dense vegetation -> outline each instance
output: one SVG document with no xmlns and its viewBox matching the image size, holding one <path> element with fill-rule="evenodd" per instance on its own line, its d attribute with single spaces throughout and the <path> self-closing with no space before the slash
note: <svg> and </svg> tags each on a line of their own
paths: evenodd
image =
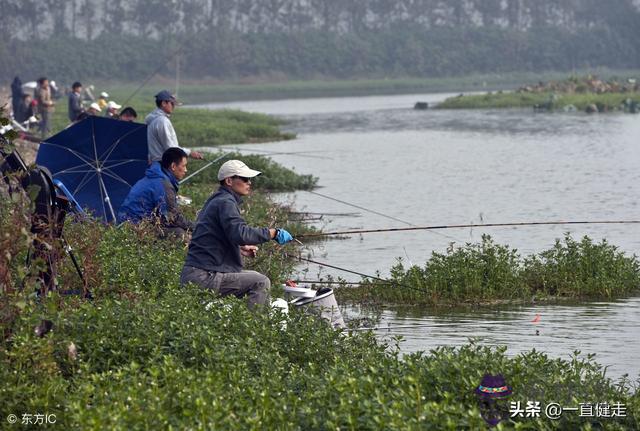
<svg viewBox="0 0 640 431">
<path fill-rule="evenodd" d="M 182 78 L 237 80 L 244 77 L 283 78 L 336 78 L 444 76 L 515 71 L 569 70 L 602 66 L 614 68 L 638 68 L 640 56 L 636 42 L 639 35 L 640 12 L 634 0 L 619 0 L 602 7 L 602 2 L 593 0 L 562 2 L 551 0 L 402 0 L 392 1 L 367 0 L 348 2 L 325 0 L 302 2 L 295 0 L 246 2 L 242 1 L 192 0 L 180 2 L 157 2 L 149 0 L 99 2 L 93 0 L 60 3 L 48 2 L 2 0 L 0 6 L 6 19 L 0 23 L 0 59 L 14 58 L 0 63 L 0 78 L 8 82 L 16 73 L 32 79 L 45 73 L 67 84 L 78 78 L 106 79 L 138 82 L 165 63 L 171 63 L 159 72 L 172 76 L 179 62 Z"/>
<path fill-rule="evenodd" d="M 512 92 L 499 92 L 476 95 L 460 95 L 449 98 L 436 106 L 441 109 L 476 109 L 499 108 L 532 108 L 543 111 L 573 111 L 577 110 L 591 112 L 621 111 L 635 113 L 640 112 L 640 91 L 636 73 L 625 77 L 615 77 L 605 81 L 592 76 L 579 77 L 574 75 L 564 80 L 545 82 L 541 81 L 536 84 L 523 86 Z"/>
<path fill-rule="evenodd" d="M 28 200 L 0 200 L 0 238 L 10 238 L 0 268 L 11 267 L 2 281 L 0 359 L 0 418 L 27 413 L 56 414 L 56 424 L 42 429 L 96 430 L 167 429 L 393 429 L 476 430 L 485 426 L 473 391 L 486 373 L 502 374 L 514 391 L 507 401 L 552 403 L 575 408 L 581 403 L 623 403 L 625 417 L 605 418 L 566 413 L 560 420 L 517 418 L 503 422 L 502 429 L 573 429 L 591 426 L 600 429 L 633 430 L 640 426 L 640 397 L 629 380 L 611 381 L 593 358 L 575 355 L 569 360 L 553 359 L 534 351 L 509 357 L 504 348 L 469 346 L 443 349 L 401 357 L 395 345 L 377 342 L 370 332 L 348 334 L 335 331 L 320 321 L 292 310 L 287 318 L 279 313 L 250 313 L 242 302 L 234 299 L 221 300 L 196 288 L 179 289 L 176 277 L 184 250 L 177 244 L 157 241 L 147 227 L 116 229 L 96 224 L 69 224 L 68 236 L 83 260 L 95 298 L 91 301 L 54 295 L 36 300 L 30 293 L 34 281 L 21 270 L 28 241 Z M 277 281 L 288 269 L 268 258 L 269 275 Z M 60 281 L 68 286 L 75 275 L 65 265 Z M 51 332 L 42 331 L 43 322 L 51 322 Z"/>
<path fill-rule="evenodd" d="M 338 288 L 338 295 L 341 300 L 393 303 L 448 305 L 491 303 L 497 300 L 568 299 L 609 299 L 627 295 L 640 291 L 640 263 L 635 255 L 627 256 L 605 240 L 596 244 L 587 236 L 578 241 L 566 234 L 564 241 L 557 240 L 553 247 L 536 255 L 522 257 L 515 249 L 494 243 L 490 236 L 484 235 L 481 243 L 448 248 L 445 253 L 434 252 L 423 268 L 415 265 L 406 269 L 401 260 L 391 270 L 390 284 L 381 284 L 374 280 L 357 287 Z"/>
<path fill-rule="evenodd" d="M 484 374 L 502 374 L 514 391 L 507 401 L 552 403 L 575 408 L 581 403 L 623 403 L 626 416 L 612 418 L 586 417 L 567 413 L 559 420 L 525 418 L 505 419 L 502 429 L 637 429 L 640 425 L 640 394 L 627 378 L 614 383 L 592 357 L 574 356 L 568 360 L 553 359 L 535 351 L 509 357 L 505 349 L 472 345 L 401 356 L 396 345 L 377 342 L 372 333 L 332 331 L 325 323 L 293 309 L 287 317 L 279 313 L 251 313 L 240 300 L 219 298 L 193 287 L 179 288 L 178 277 L 185 253 L 184 243 L 157 240 L 153 225 L 113 227 L 94 221 L 68 222 L 64 232 L 80 258 L 94 299 L 86 301 L 74 296 L 34 297 L 35 274 L 24 269 L 25 256 L 31 241 L 29 212 L 32 204 L 25 194 L 15 193 L 10 200 L 2 182 L 0 205 L 0 368 L 0 419 L 4 425 L 10 414 L 17 415 L 16 429 L 28 428 L 20 425 L 23 414 L 56 414 L 56 423 L 38 429 L 93 430 L 170 429 L 391 429 L 476 430 L 485 427 L 474 391 Z M 303 232 L 304 226 L 288 223 L 288 215 L 258 192 L 244 205 L 249 223 L 284 225 L 293 232 Z M 260 257 L 251 267 L 267 274 L 277 284 L 285 279 L 293 267 L 273 242 L 262 248 Z M 195 199 L 188 212 L 190 217 L 215 186 L 208 173 L 182 190 Z M 584 261 L 583 253 L 559 252 L 545 258 L 558 263 L 545 281 Z M 267 162 L 263 167 L 266 179 L 286 177 L 286 187 L 303 187 L 309 182 Z M 598 250 L 587 253 L 598 261 L 604 260 L 628 275 L 630 262 L 620 260 L 610 248 L 593 245 Z M 67 257 L 59 268 L 58 278 L 64 289 L 82 286 Z M 498 266 L 510 261 L 509 251 L 496 250 Z M 469 273 L 478 272 L 481 263 L 470 266 Z M 280 187 L 267 182 L 256 187 Z M 587 263 L 584 274 L 588 281 L 590 267 Z"/>
</svg>

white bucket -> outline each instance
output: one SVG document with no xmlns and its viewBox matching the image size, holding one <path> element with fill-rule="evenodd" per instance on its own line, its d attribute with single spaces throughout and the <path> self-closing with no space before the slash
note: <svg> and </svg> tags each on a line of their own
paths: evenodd
<svg viewBox="0 0 640 431">
<path fill-rule="evenodd" d="M 346 326 L 336 300 L 333 290 L 325 287 L 318 290 L 313 297 L 298 297 L 290 302 L 291 304 L 302 308 L 311 313 L 316 315 L 325 320 L 335 329 L 344 329 Z"/>
</svg>

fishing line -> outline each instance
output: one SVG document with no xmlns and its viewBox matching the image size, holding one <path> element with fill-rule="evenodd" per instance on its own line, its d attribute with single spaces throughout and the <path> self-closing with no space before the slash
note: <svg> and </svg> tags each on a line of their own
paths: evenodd
<svg viewBox="0 0 640 431">
<path fill-rule="evenodd" d="M 573 225 L 596 224 L 639 224 L 640 220 L 625 220 L 621 221 L 558 221 L 536 222 L 493 223 L 481 224 L 440 225 L 430 226 L 417 226 L 402 228 L 372 229 L 362 230 L 350 230 L 329 232 L 302 234 L 296 236 L 299 238 L 305 238 L 338 235 L 387 232 L 427 230 L 463 228 L 486 227 L 532 226 L 547 225 Z"/>
<path fill-rule="evenodd" d="M 185 178 L 180 181 L 179 182 L 180 185 L 210 166 L 214 163 L 229 155 L 230 153 L 226 153 L 209 162 L 205 165 Z"/>
<path fill-rule="evenodd" d="M 230 151 L 235 151 L 237 152 L 246 151 L 265 154 L 273 156 L 274 155 L 291 155 L 295 156 L 319 159 L 334 160 L 333 158 L 324 156 L 317 156 L 306 154 L 319 151 L 310 151 L 288 152 L 278 152 L 266 150 L 262 150 L 243 148 L 231 148 L 219 147 L 222 149 Z"/>
<path fill-rule="evenodd" d="M 396 221 L 400 222 L 409 226 L 415 226 L 415 225 L 407 221 L 373 210 L 357 205 L 326 195 L 321 193 L 308 190 L 307 192 L 318 196 L 350 206 L 356 208 Z M 462 243 L 462 241 L 449 235 L 437 232 L 431 232 L 433 233 Z"/>
<path fill-rule="evenodd" d="M 191 38 L 185 37 L 185 40 L 180 44 L 176 50 L 175 50 L 145 79 L 127 99 L 123 102 L 123 106 L 127 105 L 128 102 L 148 83 L 150 79 L 154 77 L 161 69 L 165 67 L 168 62 L 173 59 L 176 55 L 180 53 L 190 39 Z"/>
<path fill-rule="evenodd" d="M 314 260 L 293 255 L 285 252 L 284 253 L 287 257 L 326 267 L 353 274 L 358 275 L 362 277 L 369 278 L 384 282 L 385 284 L 397 286 L 418 291 L 429 294 L 431 293 L 427 290 L 388 280 L 375 276 L 369 275 L 355 271 L 340 267 L 320 262 Z"/>
<path fill-rule="evenodd" d="M 326 284 L 330 285 L 334 284 L 341 285 L 362 285 L 366 284 L 383 285 L 390 285 L 394 283 L 388 282 L 373 283 L 359 282 L 340 281 L 318 280 L 308 280 L 304 279 L 302 280 L 290 280 L 296 283 L 319 284 Z"/>
<path fill-rule="evenodd" d="M 408 325 L 390 323 L 388 326 L 362 327 L 351 329 L 357 331 L 374 330 L 378 330 L 382 331 L 385 330 L 389 331 L 397 329 L 408 329 L 430 327 L 437 328 L 473 326 L 492 325 L 497 325 L 511 323 L 520 323 L 515 320 L 511 322 L 500 321 L 492 322 L 484 322 L 480 323 L 471 321 L 472 322 L 443 323 L 426 323 L 406 324 Z"/>
</svg>

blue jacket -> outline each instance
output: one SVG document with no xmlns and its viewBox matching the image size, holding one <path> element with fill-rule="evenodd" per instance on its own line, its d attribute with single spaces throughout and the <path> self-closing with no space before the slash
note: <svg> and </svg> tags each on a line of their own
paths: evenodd
<svg viewBox="0 0 640 431">
<path fill-rule="evenodd" d="M 190 229 L 194 226 L 179 212 L 177 201 L 178 181 L 172 173 L 162 168 L 159 162 L 155 162 L 146 170 L 145 177 L 139 180 L 131 189 L 123 203 L 118 210 L 118 223 L 129 221 L 136 223 L 140 222 L 143 218 L 160 217 L 164 227 L 180 227 L 184 229 Z"/>
<path fill-rule="evenodd" d="M 239 205 L 242 201 L 238 195 L 226 187 L 222 187 L 208 199 L 198 217 L 189 247 L 185 265 L 194 267 L 211 272 L 241 272 L 243 267 L 239 246 L 244 245 L 254 245 L 267 242 L 271 239 L 268 228 L 255 228 L 248 226 L 240 214 Z"/>
</svg>

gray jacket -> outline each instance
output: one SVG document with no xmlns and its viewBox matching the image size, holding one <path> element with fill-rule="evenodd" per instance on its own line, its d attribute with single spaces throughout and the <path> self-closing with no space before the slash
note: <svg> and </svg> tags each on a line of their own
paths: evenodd
<svg viewBox="0 0 640 431">
<path fill-rule="evenodd" d="M 147 134 L 149 157 L 150 162 L 160 161 L 164 152 L 171 147 L 179 147 L 183 149 L 188 156 L 191 152 L 191 150 L 179 146 L 176 134 L 169 117 L 170 116 L 158 107 L 144 119 L 147 126 Z"/>
<path fill-rule="evenodd" d="M 75 122 L 83 111 L 80 94 L 73 92 L 69 93 L 68 106 L 68 117 L 71 122 Z"/>
<path fill-rule="evenodd" d="M 222 187 L 208 199 L 198 217 L 189 247 L 185 265 L 194 267 L 211 272 L 241 272 L 243 267 L 239 246 L 244 245 L 255 245 L 269 241 L 271 237 L 268 228 L 255 228 L 248 226 L 240 214 L 239 205 L 242 201 L 238 195 L 226 187 Z"/>
</svg>

